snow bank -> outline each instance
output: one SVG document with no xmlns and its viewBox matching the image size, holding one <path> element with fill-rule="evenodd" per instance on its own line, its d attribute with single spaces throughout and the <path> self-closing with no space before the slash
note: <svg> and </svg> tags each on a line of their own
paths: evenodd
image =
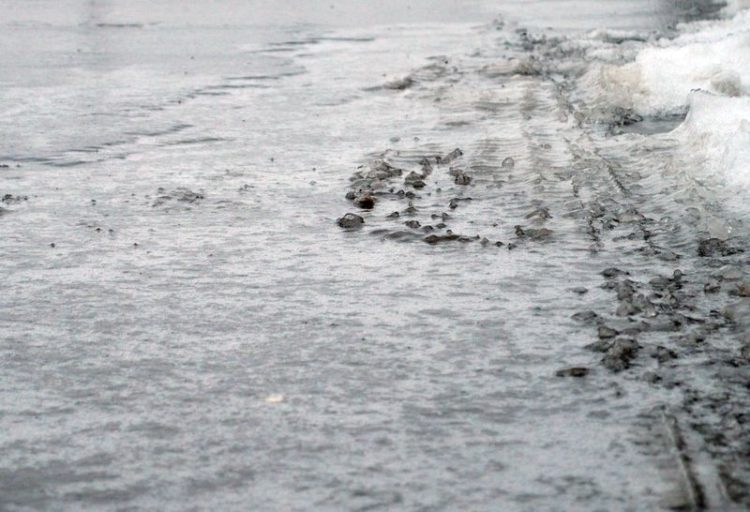
<svg viewBox="0 0 750 512">
<path fill-rule="evenodd" d="M 750 9 L 750 0 L 727 0 L 727 5 L 724 10 L 725 13 L 730 15 L 735 14 L 742 10 Z"/>
<path fill-rule="evenodd" d="M 733 97 L 750 95 L 750 10 L 737 13 L 731 20 L 696 24 L 692 27 L 686 27 L 686 32 L 673 40 L 661 40 L 654 46 L 647 46 L 639 52 L 634 62 L 622 65 L 602 64 L 594 66 L 582 79 L 582 84 L 594 98 L 593 103 L 606 104 L 632 109 L 644 115 L 665 115 L 682 112 L 686 109 L 690 92 L 695 89 L 701 89 L 719 95 Z"/>
<path fill-rule="evenodd" d="M 689 112 L 684 122 L 672 133 L 680 142 L 684 160 L 692 162 L 700 168 L 700 172 L 719 179 L 738 192 L 750 192 L 750 97 L 734 98 L 717 96 L 709 93 L 697 91 L 689 95 Z"/>
<path fill-rule="evenodd" d="M 610 52 L 600 55 L 586 49 L 587 54 L 595 62 L 580 79 L 581 95 L 593 115 L 598 111 L 609 112 L 615 107 L 630 109 L 644 116 L 667 116 L 679 113 L 687 113 L 684 122 L 668 135 L 669 139 L 678 142 L 676 165 L 706 185 L 716 184 L 729 191 L 729 197 L 735 197 L 737 202 L 730 207 L 748 212 L 746 204 L 750 186 L 750 0 L 731 0 L 724 11 L 725 19 L 690 23 L 679 26 L 680 35 L 673 39 L 645 40 L 639 42 L 636 34 L 619 34 L 620 44 L 605 44 L 618 41 L 611 35 L 600 32 L 590 33 L 588 42 L 605 41 L 603 48 Z M 632 42 L 631 48 L 624 48 L 622 42 Z M 617 61 L 618 53 L 623 60 L 631 56 L 631 61 Z"/>
</svg>

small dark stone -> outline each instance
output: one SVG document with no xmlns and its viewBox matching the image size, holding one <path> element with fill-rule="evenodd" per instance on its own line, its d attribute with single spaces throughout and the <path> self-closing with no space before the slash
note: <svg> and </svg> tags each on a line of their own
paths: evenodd
<svg viewBox="0 0 750 512">
<path fill-rule="evenodd" d="M 613 124 L 621 126 L 626 126 L 637 123 L 643 121 L 643 117 L 636 113 L 631 110 L 633 109 L 627 109 L 620 107 L 616 107 L 613 111 L 614 116 Z"/>
<path fill-rule="evenodd" d="M 661 276 L 652 279 L 648 282 L 652 287 L 657 290 L 661 290 L 665 289 L 671 285 L 673 281 L 671 279 Z"/>
<path fill-rule="evenodd" d="M 627 279 L 620 282 L 618 282 L 613 286 L 616 291 L 618 300 L 623 301 L 632 300 L 635 294 L 635 286 L 633 282 Z"/>
<path fill-rule="evenodd" d="M 412 240 L 416 239 L 417 235 L 410 231 L 401 230 L 399 231 L 389 232 L 385 234 L 385 238 L 391 240 Z"/>
<path fill-rule="evenodd" d="M 392 219 L 399 218 L 400 216 L 399 212 L 397 211 L 395 211 L 393 212 L 387 216 L 387 218 Z"/>
<path fill-rule="evenodd" d="M 419 221 L 415 220 L 410 220 L 403 223 L 408 227 L 413 229 L 417 229 L 421 227 L 421 225 Z"/>
<path fill-rule="evenodd" d="M 631 300 L 627 299 L 622 301 L 619 305 L 616 310 L 616 315 L 621 317 L 626 316 L 631 316 L 641 312 Z"/>
<path fill-rule="evenodd" d="M 348 213 L 337 220 L 337 224 L 342 228 L 347 229 L 352 229 L 361 227 L 364 223 L 364 219 L 360 216 L 352 213 Z"/>
<path fill-rule="evenodd" d="M 609 279 L 612 278 L 617 277 L 621 275 L 629 275 L 629 273 L 613 267 L 603 270 L 601 273 L 604 277 Z"/>
<path fill-rule="evenodd" d="M 561 377 L 574 377 L 579 378 L 587 376 L 589 373 L 589 369 L 584 367 L 573 367 L 571 368 L 563 369 L 556 372 L 556 376 Z"/>
<path fill-rule="evenodd" d="M 602 361 L 605 366 L 611 370 L 616 372 L 624 370 L 630 367 L 630 363 L 637 355 L 639 348 L 638 344 L 635 339 L 631 338 L 622 337 L 616 339 L 606 353 Z"/>
<path fill-rule="evenodd" d="M 677 353 L 663 346 L 657 346 L 652 350 L 651 356 L 656 359 L 661 363 L 664 363 L 677 358 L 678 357 Z"/>
<path fill-rule="evenodd" d="M 634 336 L 643 332 L 649 331 L 651 326 L 647 322 L 642 322 L 625 328 L 620 331 L 620 335 L 630 336 Z"/>
<path fill-rule="evenodd" d="M 574 287 L 576 288 L 572 288 L 571 291 L 572 292 L 578 295 L 583 295 L 587 293 L 588 293 L 589 290 L 587 288 L 583 287 Z"/>
<path fill-rule="evenodd" d="M 611 346 L 612 346 L 613 342 L 612 340 L 600 340 L 587 345 L 584 348 L 591 351 L 604 353 L 608 351 Z"/>
<path fill-rule="evenodd" d="M 744 252 L 742 249 L 730 246 L 726 241 L 714 238 L 699 241 L 698 252 L 699 257 L 713 257 L 718 256 L 725 257 Z"/>
<path fill-rule="evenodd" d="M 453 161 L 459 158 L 463 155 L 463 150 L 456 148 L 445 156 L 443 157 L 438 157 L 438 163 L 444 165 L 448 164 Z"/>
<path fill-rule="evenodd" d="M 515 160 L 511 157 L 506 157 L 502 162 L 501 166 L 504 168 L 508 169 L 512 169 L 515 165 Z"/>
<path fill-rule="evenodd" d="M 422 174 L 419 174 L 413 171 L 404 177 L 404 185 L 410 185 L 415 188 L 423 188 L 425 185 L 424 178 L 426 177 Z"/>
<path fill-rule="evenodd" d="M 171 201 L 175 200 L 181 202 L 193 204 L 205 199 L 205 194 L 194 192 L 184 187 L 179 187 L 167 194 L 164 188 L 160 187 L 156 190 L 159 195 L 151 206 L 156 207 L 164 205 Z"/>
<path fill-rule="evenodd" d="M 743 297 L 750 297 L 750 285 L 746 282 L 742 282 L 737 284 L 735 288 L 729 291 L 729 295 Z"/>
<path fill-rule="evenodd" d="M 548 208 L 544 207 L 540 207 L 525 216 L 526 219 L 532 219 L 543 222 L 552 218 Z"/>
<path fill-rule="evenodd" d="M 520 225 L 516 225 L 514 229 L 517 237 L 522 238 L 538 241 L 546 240 L 553 234 L 552 230 L 545 228 L 524 228 Z"/>
<path fill-rule="evenodd" d="M 598 327 L 598 337 L 601 339 L 608 339 L 615 338 L 619 334 L 616 330 L 606 326 L 602 325 Z"/>
<path fill-rule="evenodd" d="M 450 200 L 449 205 L 450 209 L 456 209 L 462 201 L 470 201 L 473 199 L 471 198 L 455 198 Z"/>
<path fill-rule="evenodd" d="M 428 158 L 424 157 L 419 162 L 420 167 L 421 165 L 423 175 L 427 175 L 431 173 L 433 169 L 432 165 Z"/>
<path fill-rule="evenodd" d="M 464 186 L 470 184 L 472 180 L 472 178 L 465 174 L 461 173 L 457 175 L 456 175 L 454 179 L 455 184 Z"/>
<path fill-rule="evenodd" d="M 346 193 L 345 198 L 348 200 L 352 201 L 356 199 L 356 194 L 354 191 L 350 191 Z"/>
<path fill-rule="evenodd" d="M 423 180 L 425 176 L 414 171 L 411 171 L 404 179 L 404 184 L 409 185 L 415 182 Z"/>
<path fill-rule="evenodd" d="M 413 78 L 408 76 L 403 78 L 393 80 L 383 84 L 383 88 L 391 90 L 404 90 L 414 85 L 415 82 Z"/>
<path fill-rule="evenodd" d="M 430 235 L 422 239 L 427 243 L 433 245 L 443 242 L 455 241 L 460 239 L 459 235 L 454 234 L 450 233 L 445 235 Z"/>
<path fill-rule="evenodd" d="M 365 195 L 360 197 L 355 200 L 355 205 L 363 209 L 370 209 L 374 208 L 375 204 L 375 198 L 369 195 Z"/>
<path fill-rule="evenodd" d="M 591 323 L 595 321 L 599 318 L 599 315 L 593 311 L 584 311 L 578 312 L 572 315 L 571 319 L 584 323 Z"/>
</svg>

